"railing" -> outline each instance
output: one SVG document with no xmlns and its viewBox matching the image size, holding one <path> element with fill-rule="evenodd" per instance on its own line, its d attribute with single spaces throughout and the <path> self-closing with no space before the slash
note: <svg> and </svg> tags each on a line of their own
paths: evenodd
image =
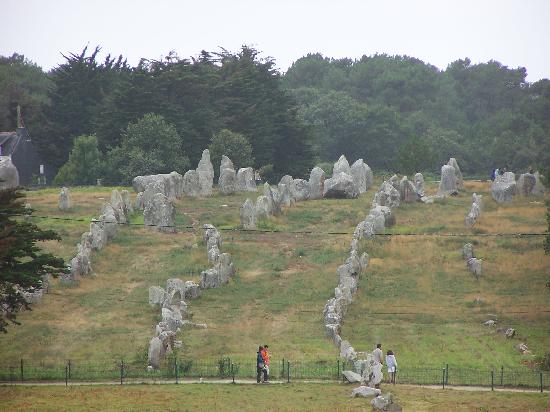
<svg viewBox="0 0 550 412">
<path fill-rule="evenodd" d="M 177 381 L 188 378 L 201 378 L 233 381 L 237 379 L 255 379 L 257 371 L 255 362 L 232 361 L 229 356 L 214 360 L 199 360 L 173 356 L 168 358 L 155 370 L 148 368 L 145 361 L 109 360 L 92 362 L 84 360 L 50 361 L 30 361 L 22 359 L 11 362 L 0 362 L 0 383 L 62 381 L 68 383 L 74 381 L 104 382 L 161 381 Z M 541 391 L 550 387 L 550 372 L 507 368 L 485 369 L 460 368 L 447 365 L 440 367 L 429 367 L 421 368 L 403 367 L 398 370 L 396 376 L 397 383 L 425 385 L 440 385 L 479 386 L 495 388 L 510 387 L 537 388 Z M 342 371 L 354 369 L 351 364 L 334 359 L 328 360 L 294 361 L 287 359 L 274 359 L 270 363 L 270 378 L 286 382 L 309 380 L 335 381 L 342 380 Z"/>
</svg>

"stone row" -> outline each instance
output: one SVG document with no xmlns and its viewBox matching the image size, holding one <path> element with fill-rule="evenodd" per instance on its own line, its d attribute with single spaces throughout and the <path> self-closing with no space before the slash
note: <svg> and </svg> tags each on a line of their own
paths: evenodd
<svg viewBox="0 0 550 412">
<path fill-rule="evenodd" d="M 465 224 L 467 227 L 471 227 L 474 225 L 481 214 L 482 206 L 482 195 L 478 195 L 475 193 L 473 193 L 472 198 L 472 205 L 470 210 L 468 214 L 465 219 Z"/>
<path fill-rule="evenodd" d="M 213 266 L 212 268 L 202 271 L 199 285 L 191 281 L 185 281 L 176 278 L 168 279 L 166 285 L 166 290 L 158 286 L 149 287 L 149 305 L 154 306 L 160 306 L 162 319 L 155 327 L 155 336 L 149 341 L 148 358 L 148 370 L 159 369 L 161 360 L 174 349 L 182 346 L 182 342 L 175 340 L 176 334 L 185 328 L 207 328 L 207 324 L 191 322 L 186 300 L 194 299 L 200 296 L 202 290 L 217 287 L 228 282 L 235 273 L 235 268 L 229 253 L 221 253 L 222 239 L 220 233 L 213 225 L 205 224 L 203 228 L 208 260 Z"/>
<path fill-rule="evenodd" d="M 277 186 L 273 187 L 265 182 L 263 195 L 258 196 L 255 202 L 248 198 L 240 208 L 240 219 L 242 228 L 250 230 L 256 229 L 258 220 L 265 217 L 280 214 L 283 207 L 289 207 L 297 202 L 325 198 L 356 198 L 372 186 L 373 175 L 369 166 L 364 163 L 362 159 L 358 159 L 351 167 L 343 154 L 333 166 L 333 176 L 327 180 L 323 169 L 315 166 L 310 173 L 309 181 L 302 179 L 295 179 L 289 175 L 283 176 Z"/>
<path fill-rule="evenodd" d="M 498 203 L 508 203 L 512 201 L 513 197 L 518 194 L 522 196 L 544 196 L 544 186 L 541 181 L 541 176 L 538 171 L 533 174 L 529 173 L 521 174 L 517 181 L 513 172 L 506 172 L 501 175 L 497 175 L 491 186 L 491 194 L 494 200 Z"/>
</svg>

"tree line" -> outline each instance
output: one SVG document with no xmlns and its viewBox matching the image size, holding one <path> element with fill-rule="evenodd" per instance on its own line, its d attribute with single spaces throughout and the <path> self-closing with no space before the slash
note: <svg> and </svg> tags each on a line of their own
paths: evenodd
<svg viewBox="0 0 550 412">
<path fill-rule="evenodd" d="M 544 167 L 550 163 L 550 81 L 545 79 L 532 83 L 526 82 L 526 68 L 511 69 L 495 61 L 473 65 L 469 59 L 456 60 L 443 71 L 416 58 L 379 54 L 358 59 L 331 59 L 318 54 L 309 54 L 295 61 L 285 74 L 278 72 L 274 59 L 261 57 L 257 50 L 246 46 L 237 52 L 202 52 L 195 58 L 183 59 L 172 53 L 160 60 L 142 59 L 134 68 L 121 56 L 98 59 L 100 48 L 64 55 L 64 62 L 47 73 L 23 56 L 0 57 L 0 130 L 12 130 L 16 123 L 16 107 L 20 104 L 28 128 L 46 161 L 58 171 L 57 183 L 89 184 L 100 178 L 112 183 L 127 182 L 137 174 L 177 171 L 182 173 L 197 164 L 203 149 L 211 147 L 214 159 L 228 153 L 236 157 L 238 166 L 251 166 L 262 171 L 266 177 L 275 179 L 285 174 L 303 178 L 315 164 L 334 161 L 343 153 L 352 161 L 362 157 L 374 169 L 408 173 L 437 170 L 450 156 L 456 157 L 465 173 L 488 175 L 490 168 L 503 166 L 519 171 L 529 166 Z"/>
</svg>

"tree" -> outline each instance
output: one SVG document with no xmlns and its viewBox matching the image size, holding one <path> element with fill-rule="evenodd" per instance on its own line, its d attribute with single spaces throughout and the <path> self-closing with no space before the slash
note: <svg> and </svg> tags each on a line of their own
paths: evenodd
<svg viewBox="0 0 550 412">
<path fill-rule="evenodd" d="M 213 135 L 210 145 L 208 147 L 210 152 L 212 164 L 216 165 L 220 164 L 222 155 L 225 155 L 231 159 L 236 170 L 241 167 L 250 167 L 254 165 L 254 158 L 252 154 L 252 147 L 244 135 L 237 133 L 235 133 L 227 129 L 224 129 Z M 219 169 L 215 167 L 214 168 L 216 175 L 219 173 Z"/>
<path fill-rule="evenodd" d="M 168 173 L 172 171 L 178 171 L 183 174 L 189 166 L 189 161 L 182 148 L 182 141 L 174 126 L 165 121 L 164 117 L 153 113 L 148 113 L 136 122 L 128 125 L 122 136 L 121 146 L 112 150 L 109 154 L 111 164 L 117 162 L 123 182 L 128 183 L 137 175 Z"/>
<path fill-rule="evenodd" d="M 435 155 L 429 144 L 425 141 L 417 137 L 412 137 L 398 150 L 398 163 L 401 174 L 406 174 L 410 176 L 414 175 L 414 174 L 423 170 L 431 170 L 434 164 Z"/>
<path fill-rule="evenodd" d="M 90 185 L 96 183 L 96 179 L 100 177 L 102 164 L 101 155 L 98 146 L 97 138 L 93 135 L 83 135 L 76 138 L 75 139 L 72 151 L 69 155 L 69 160 L 59 170 L 53 182 L 56 185 Z"/>
<path fill-rule="evenodd" d="M 21 107 L 23 118 L 26 126 L 35 134 L 40 130 L 43 122 L 43 107 L 49 104 L 48 94 L 48 89 L 51 85 L 47 75 L 36 64 L 25 58 L 25 56 L 15 53 L 10 57 L 6 57 L 0 56 L 0 131 L 16 130 L 17 124 L 17 105 Z"/>
<path fill-rule="evenodd" d="M 21 293 L 41 286 L 43 276 L 48 275 L 56 276 L 60 273 L 66 272 L 64 260 L 42 250 L 35 244 L 39 241 L 54 240 L 60 240 L 60 236 L 51 230 L 43 230 L 31 223 L 16 220 L 14 217 L 24 215 L 26 211 L 20 200 L 24 196 L 19 189 L 13 188 L 0 191 L 0 332 L 7 332 L 6 328 L 10 322 L 17 324 L 16 317 L 17 312 L 24 308 L 31 309 Z"/>
</svg>

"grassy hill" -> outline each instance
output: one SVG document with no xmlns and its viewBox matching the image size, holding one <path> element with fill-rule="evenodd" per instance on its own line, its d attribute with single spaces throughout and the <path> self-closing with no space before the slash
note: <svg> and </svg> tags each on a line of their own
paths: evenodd
<svg viewBox="0 0 550 412">
<path fill-rule="evenodd" d="M 92 257 L 93 276 L 82 280 L 77 287 L 65 287 L 54 282 L 52 290 L 33 311 L 20 314 L 21 326 L 11 327 L 8 334 L 0 337 L 0 364 L 21 358 L 38 361 L 48 359 L 84 359 L 94 361 L 117 358 L 143 359 L 155 324 L 159 319 L 159 310 L 147 305 L 148 287 L 165 284 L 166 279 L 176 277 L 198 281 L 200 270 L 208 268 L 201 224 L 210 222 L 223 230 L 222 251 L 231 253 L 237 269 L 236 279 L 218 289 L 205 291 L 199 299 L 188 302 L 195 321 L 208 323 L 208 329 L 184 331 L 180 337 L 184 343 L 182 356 L 205 359 L 228 355 L 237 360 L 251 360 L 259 344 L 269 343 L 275 357 L 297 360 L 336 359 L 336 350 L 324 334 L 321 312 L 337 283 L 336 269 L 345 259 L 354 227 L 368 212 L 374 192 L 374 188 L 355 200 L 320 200 L 298 203 L 278 217 L 263 222 L 261 228 L 287 231 L 344 232 L 348 234 L 241 232 L 228 230 L 239 226 L 239 208 L 247 195 L 178 200 L 177 205 L 177 225 L 194 227 L 172 235 L 160 234 L 138 225 L 121 226 L 113 242 Z M 550 295 L 545 288 L 550 259 L 542 253 L 542 238 L 398 236 L 389 238 L 379 237 L 363 245 L 373 258 L 343 325 L 342 336 L 360 350 L 370 350 L 378 340 L 396 352 L 400 365 L 437 365 L 447 363 L 470 367 L 500 365 L 518 366 L 532 358 L 518 355 L 513 347 L 519 340 L 506 340 L 481 324 L 487 313 L 497 313 L 500 325 L 512 326 L 535 354 L 540 354 L 550 346 L 549 313 Z M 439 203 L 406 205 L 395 210 L 398 224 L 390 233 L 447 233 L 544 232 L 545 204 L 520 197 L 508 206 L 497 206 L 487 193 L 488 183 L 468 182 L 464 193 Z M 62 242 L 48 242 L 45 247 L 66 258 L 72 257 L 81 234 L 88 229 L 89 219 L 98 215 L 103 200 L 109 198 L 111 188 L 74 188 L 71 193 L 75 208 L 69 213 L 57 211 L 57 189 L 28 192 L 28 199 L 38 216 L 81 219 L 85 222 L 35 218 L 41 226 L 55 229 L 64 237 Z M 476 281 L 467 271 L 461 257 L 461 246 L 467 241 L 475 243 L 477 256 L 484 258 L 484 276 Z M 484 211 L 474 230 L 467 230 L 462 222 L 471 204 L 471 191 L 484 193 Z M 144 222 L 138 213 L 131 218 L 133 223 Z M 477 296 L 482 299 L 482 304 L 473 304 Z M 427 187 L 435 192 L 435 183 Z"/>
</svg>

